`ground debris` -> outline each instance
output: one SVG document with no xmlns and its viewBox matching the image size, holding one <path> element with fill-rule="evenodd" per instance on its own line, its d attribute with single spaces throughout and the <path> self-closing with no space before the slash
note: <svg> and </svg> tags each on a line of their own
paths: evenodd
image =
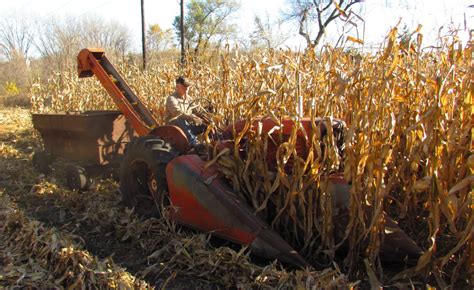
<svg viewBox="0 0 474 290">
<path fill-rule="evenodd" d="M 109 259 L 99 259 L 83 249 L 66 234 L 62 234 L 54 228 L 49 228 L 39 221 L 27 219 L 21 210 L 15 209 L 7 197 L 1 197 L 0 208 L 0 261 L 0 286 L 47 288 L 60 287 L 85 288 L 130 288 L 145 289 L 151 287 L 146 282 L 135 277 Z"/>
</svg>

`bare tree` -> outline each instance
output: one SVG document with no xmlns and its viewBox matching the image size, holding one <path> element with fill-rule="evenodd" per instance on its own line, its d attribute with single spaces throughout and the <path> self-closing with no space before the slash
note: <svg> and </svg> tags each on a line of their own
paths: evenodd
<svg viewBox="0 0 474 290">
<path fill-rule="evenodd" d="M 34 33 L 32 31 L 32 22 L 26 17 L 15 16 L 15 17 L 10 16 L 8 17 L 3 17 L 0 21 L 0 59 L 5 60 L 0 62 L 0 95 L 11 93 L 19 94 L 25 97 L 25 88 L 28 86 L 30 69 L 28 60 L 30 51 L 33 44 Z"/>
<path fill-rule="evenodd" d="M 54 63 L 57 69 L 63 70 L 64 68 L 75 69 L 75 58 L 79 50 L 85 47 L 101 47 L 107 50 L 109 55 L 114 55 L 124 56 L 131 46 L 131 32 L 125 27 L 115 22 L 106 22 L 101 18 L 93 16 L 79 18 L 71 17 L 67 17 L 60 19 L 53 17 L 41 22 L 37 25 L 38 29 L 35 43 L 35 47 L 42 57 L 50 61 L 50 65 Z"/>
<path fill-rule="evenodd" d="M 102 48 L 107 49 L 116 54 L 123 55 L 131 48 L 131 32 L 126 26 L 122 25 L 115 21 L 106 21 L 102 18 L 95 16 L 91 16 L 81 19 L 80 26 L 83 30 L 81 39 L 82 45 L 102 47 Z"/>
<path fill-rule="evenodd" d="M 22 59 L 26 60 L 33 43 L 34 34 L 32 30 L 31 23 L 24 18 L 12 17 L 4 17 L 0 22 L 0 54 L 8 60 Z"/>
<path fill-rule="evenodd" d="M 83 32 L 76 18 L 70 17 L 66 17 L 64 20 L 52 17 L 41 22 L 39 22 L 37 36 L 35 42 L 35 47 L 42 57 L 48 62 L 51 69 L 64 70 L 66 67 L 72 70 L 74 66 L 75 56 L 80 48 L 81 41 L 80 38 Z"/>
<path fill-rule="evenodd" d="M 299 34 L 305 38 L 308 48 L 314 48 L 318 45 L 328 26 L 333 22 L 339 19 L 345 20 L 350 16 L 352 7 L 356 4 L 363 2 L 365 0 L 290 0 L 290 11 L 285 15 L 288 20 L 295 20 L 298 22 L 299 30 Z"/>
<path fill-rule="evenodd" d="M 280 20 L 272 21 L 267 13 L 264 19 L 256 15 L 255 14 L 254 21 L 255 29 L 252 34 L 250 38 L 252 46 L 263 46 L 269 49 L 276 48 L 282 45 L 289 39 L 290 35 L 288 31 L 285 32 L 283 28 L 283 24 Z"/>
</svg>

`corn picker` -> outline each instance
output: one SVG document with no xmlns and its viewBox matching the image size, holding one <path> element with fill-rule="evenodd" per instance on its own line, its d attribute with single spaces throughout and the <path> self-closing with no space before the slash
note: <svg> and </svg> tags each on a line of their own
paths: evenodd
<svg viewBox="0 0 474 290">
<path fill-rule="evenodd" d="M 261 218 L 257 216 L 254 209 L 234 192 L 232 187 L 219 171 L 218 163 L 211 164 L 191 148 L 185 134 L 179 127 L 168 125 L 159 125 L 152 114 L 132 91 L 101 49 L 83 49 L 78 55 L 78 72 L 80 78 L 95 75 L 110 95 L 138 136 L 130 141 L 121 160 L 120 173 L 120 189 L 124 203 L 143 213 L 156 216 L 162 216 L 162 204 L 167 210 L 166 217 L 182 225 L 219 236 L 227 240 L 248 246 L 252 253 L 302 267 L 307 266 L 308 262 Z M 420 257 L 421 250 L 409 236 L 389 217 L 385 213 L 386 227 L 391 229 L 386 233 L 381 248 L 381 258 L 389 261 Z M 328 188 L 333 198 L 334 223 L 344 223 L 340 227 L 344 228 L 347 224 L 347 218 L 341 218 L 341 213 L 347 216 L 349 203 L 350 184 L 346 182 L 341 174 L 336 173 L 328 177 Z M 251 126 L 260 126 L 262 134 L 279 134 L 287 137 L 294 124 L 292 120 L 283 120 L 278 132 L 270 132 L 276 123 L 267 117 L 254 122 Z M 339 122 L 333 124 L 334 128 L 327 128 L 324 122 L 302 119 L 303 126 L 298 134 L 303 134 L 319 127 L 321 135 L 338 130 Z M 240 132 L 246 124 L 243 120 L 227 128 L 227 133 Z M 269 167 L 275 166 L 276 143 L 274 150 L 268 150 L 267 162 Z M 305 155 L 306 150 L 304 142 L 297 144 L 298 154 Z M 228 147 L 231 139 L 221 143 L 222 148 Z"/>
</svg>

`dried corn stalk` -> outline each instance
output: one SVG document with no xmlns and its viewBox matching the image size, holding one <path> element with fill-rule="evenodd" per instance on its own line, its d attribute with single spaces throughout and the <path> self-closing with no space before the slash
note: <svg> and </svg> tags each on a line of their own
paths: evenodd
<svg viewBox="0 0 474 290">
<path fill-rule="evenodd" d="M 426 250 L 416 267 L 401 273 L 400 277 L 414 276 L 435 278 L 441 286 L 467 280 L 468 259 L 474 218 L 472 211 L 472 172 L 466 162 L 472 154 L 472 46 L 464 47 L 454 38 L 437 50 L 421 51 L 422 34 L 416 32 L 418 42 L 407 49 L 397 40 L 397 27 L 387 35 L 387 44 L 376 54 L 364 55 L 326 47 L 321 52 L 303 54 L 281 51 L 271 51 L 261 54 L 240 54 L 236 51 L 226 51 L 205 66 L 197 61 L 190 63 L 185 72 L 196 83 L 193 94 L 211 102 L 214 108 L 213 126 L 224 127 L 239 119 L 247 120 L 248 124 L 263 116 L 270 116 L 278 121 L 289 117 L 298 126 L 301 115 L 313 118 L 330 116 L 344 120 L 347 125 L 344 158 L 338 156 L 333 138 L 319 138 L 317 134 L 305 140 L 309 152 L 306 157 L 296 155 L 299 140 L 295 132 L 278 140 L 273 136 L 265 136 L 249 126 L 240 134 L 235 132 L 236 144 L 245 139 L 245 157 L 235 148 L 230 154 L 221 156 L 218 161 L 236 191 L 286 239 L 311 260 L 329 264 L 335 260 L 335 252 L 344 241 L 349 249 L 343 265 L 355 270 L 364 258 L 380 273 L 378 255 L 385 230 L 382 212 L 386 211 L 397 218 L 402 228 Z M 78 110 L 111 108 L 111 102 L 95 80 L 77 81 L 74 76 L 58 74 L 45 85 L 37 85 L 33 91 L 34 110 Z M 143 73 L 134 67 L 123 67 L 126 79 L 162 122 L 164 99 L 171 92 L 177 64 L 167 64 Z M 331 204 L 331 198 L 322 185 L 325 176 L 336 169 L 342 169 L 347 180 L 352 183 L 349 225 L 345 231 L 343 241 L 334 241 Z M 276 170 L 270 170 L 266 164 L 266 154 L 271 144 L 278 144 L 275 152 L 278 165 Z M 290 159 L 294 168 L 290 176 L 284 169 Z M 269 203 L 275 210 L 269 214 Z M 445 276 L 437 273 L 448 272 Z"/>
</svg>

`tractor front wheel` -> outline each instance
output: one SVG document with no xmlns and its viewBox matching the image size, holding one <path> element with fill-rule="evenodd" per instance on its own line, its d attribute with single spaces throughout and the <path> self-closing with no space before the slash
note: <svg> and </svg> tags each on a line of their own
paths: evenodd
<svg viewBox="0 0 474 290">
<path fill-rule="evenodd" d="M 130 207 L 134 207 L 136 212 L 147 217 L 157 217 L 161 216 L 161 209 L 171 204 L 167 192 L 168 188 L 167 186 L 165 170 L 168 163 L 173 159 L 179 155 L 179 151 L 171 146 L 171 144 L 155 136 L 144 136 L 133 140 L 128 145 L 121 164 L 120 175 L 120 190 L 122 194 L 122 199 L 125 205 Z"/>
</svg>

